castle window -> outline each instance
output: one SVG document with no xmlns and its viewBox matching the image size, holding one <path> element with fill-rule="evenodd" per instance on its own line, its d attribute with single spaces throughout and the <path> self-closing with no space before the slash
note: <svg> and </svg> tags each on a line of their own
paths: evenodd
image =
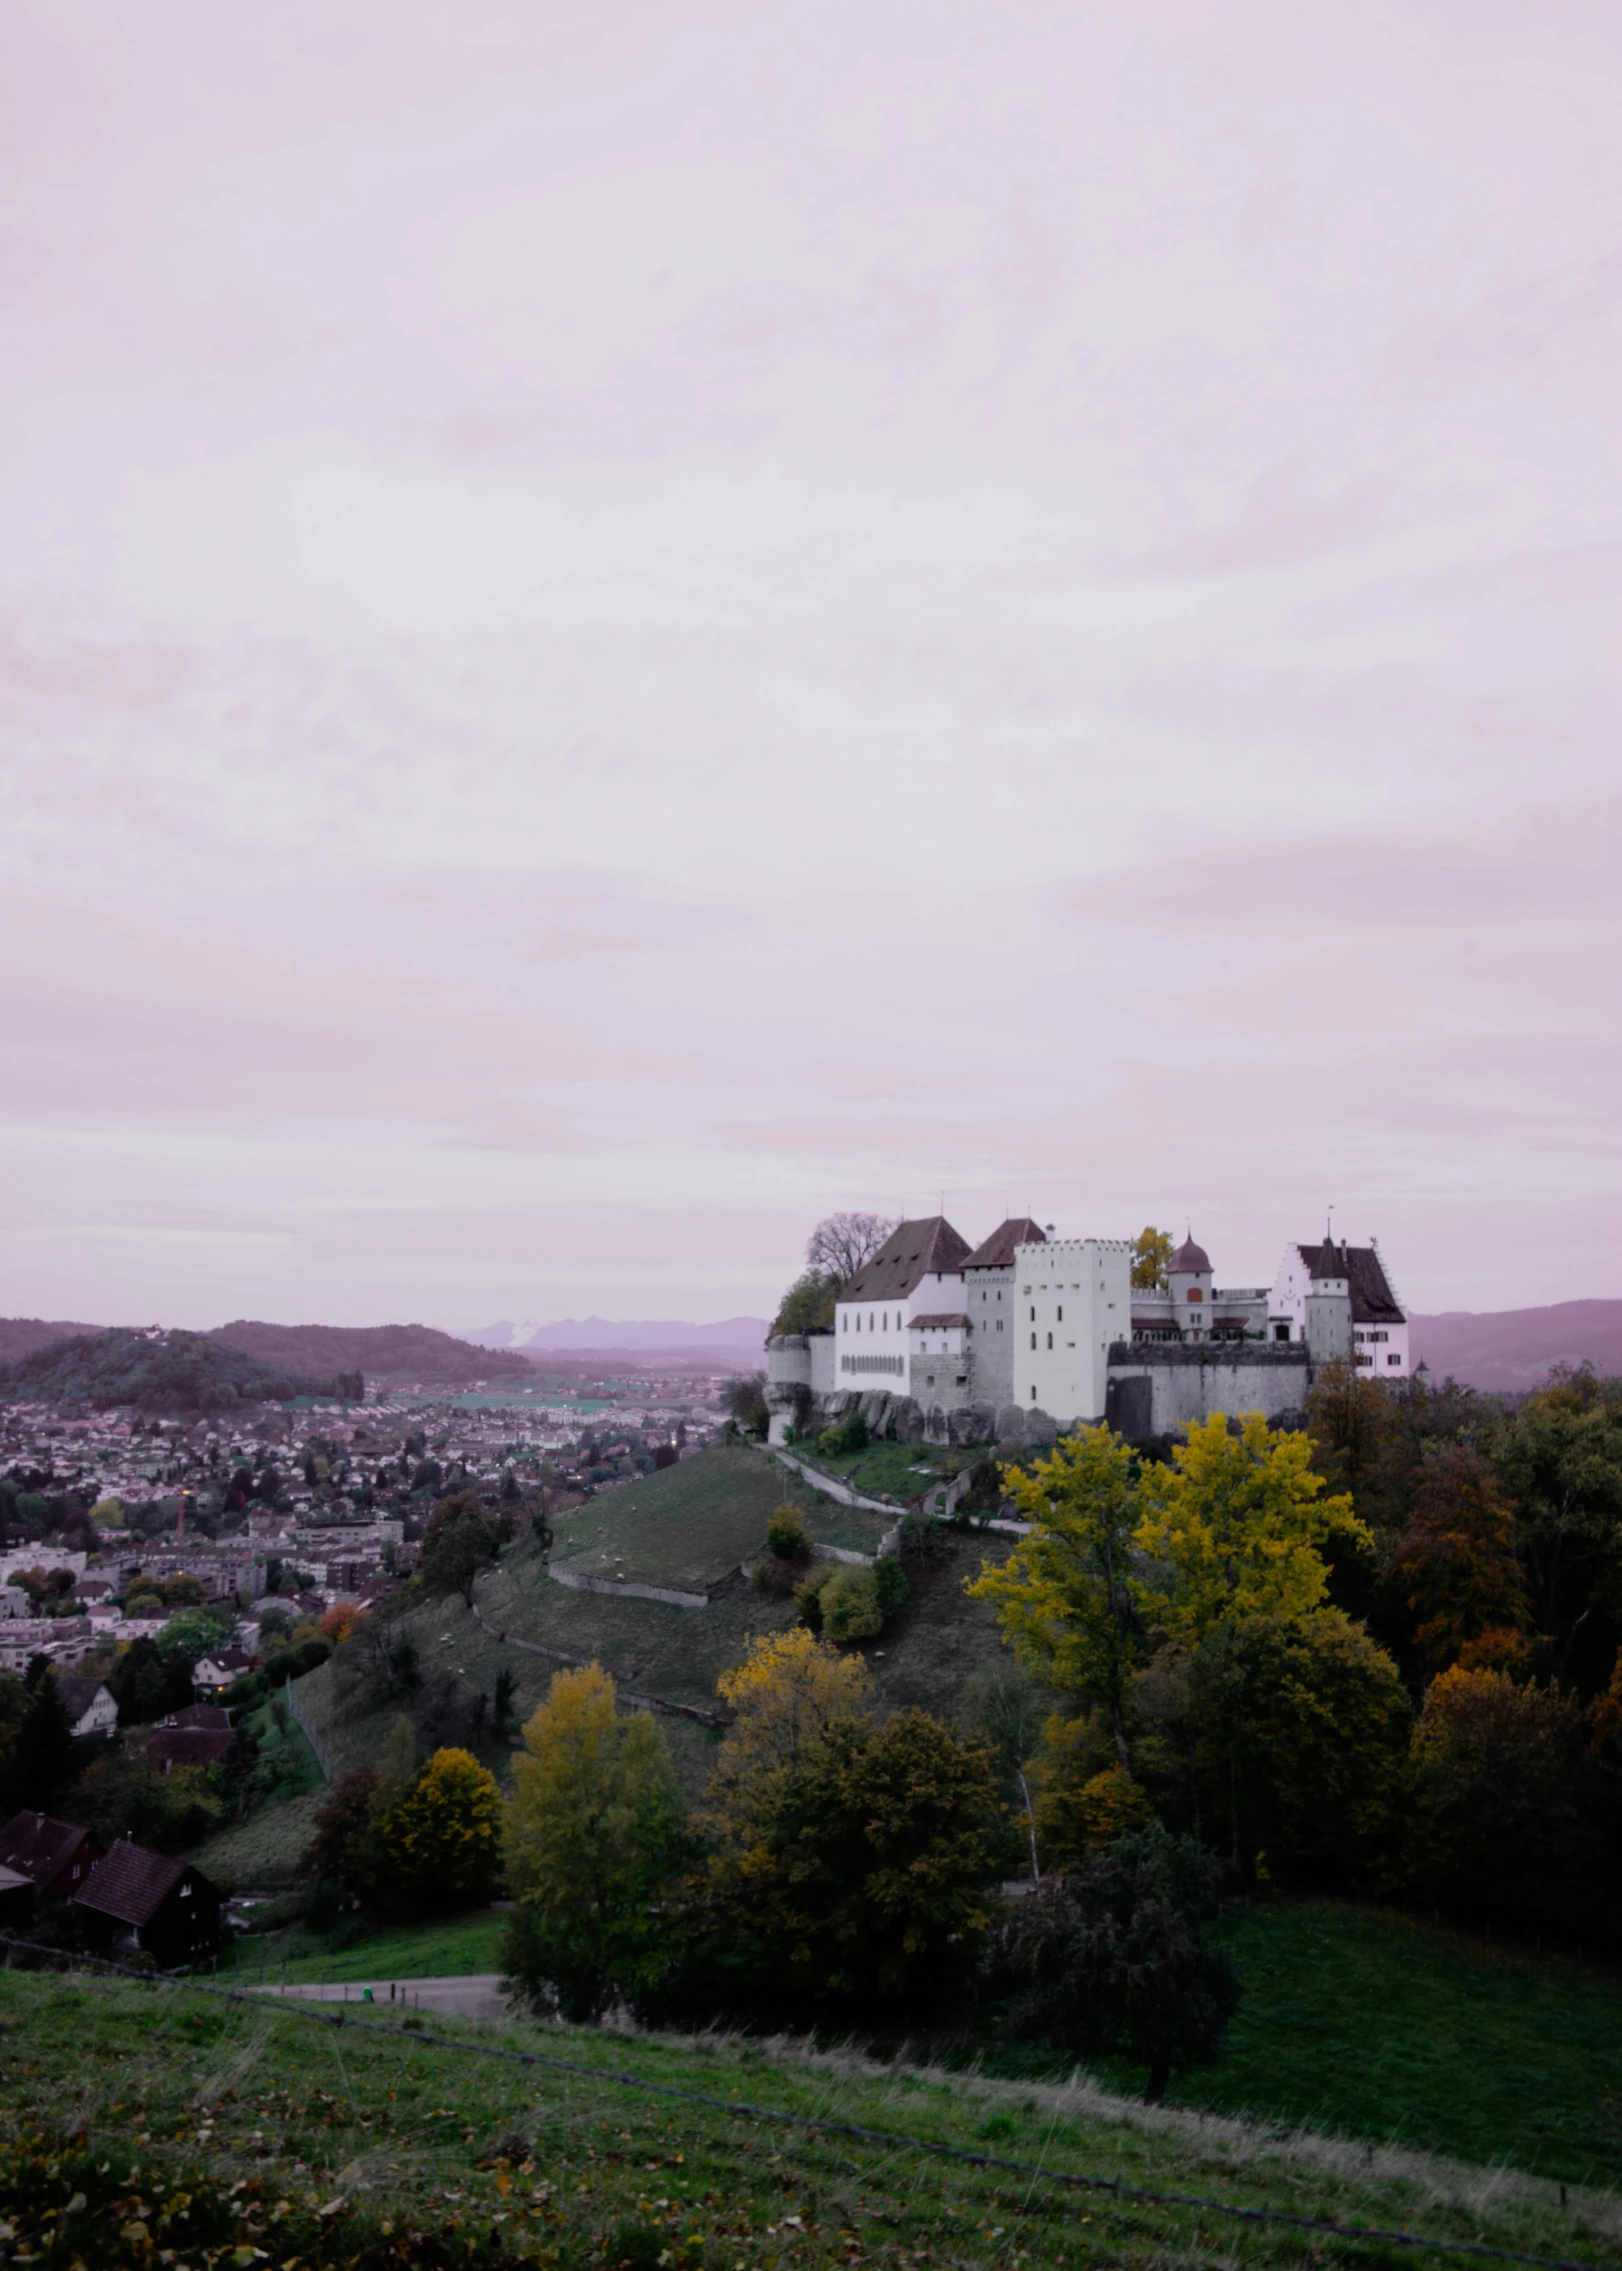
<svg viewBox="0 0 1622 2271">
<path fill-rule="evenodd" d="M 1057 1321 L 1062 1324 L 1063 1318 L 1063 1304 L 1058 1304 L 1056 1313 Z"/>
<path fill-rule="evenodd" d="M 1400 1367 L 1402 1360 L 1400 1353 L 1390 1353 L 1387 1357 L 1387 1362 L 1389 1366 Z"/>
<path fill-rule="evenodd" d="M 1031 1347 L 1034 1352 L 1037 1346 L 1037 1336 L 1035 1332 L 1031 1333 Z"/>
<path fill-rule="evenodd" d="M 1193 1287 L 1188 1291 L 1187 1298 L 1190 1304 L 1203 1302 L 1203 1290 L 1198 1287 Z"/>
<path fill-rule="evenodd" d="M 1051 1351 L 1053 1344 L 1053 1336 L 1050 1331 L 1047 1335 L 1047 1348 Z"/>
</svg>

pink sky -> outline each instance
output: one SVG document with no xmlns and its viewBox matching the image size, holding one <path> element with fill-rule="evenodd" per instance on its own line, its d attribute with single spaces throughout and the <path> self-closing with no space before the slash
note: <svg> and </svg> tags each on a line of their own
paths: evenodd
<svg viewBox="0 0 1622 2271">
<path fill-rule="evenodd" d="M 1079 1234 L 1193 1225 L 1228 1280 L 1269 1280 L 1287 1238 L 1375 1232 L 1413 1306 L 1485 1308 L 1622 1292 L 1618 1053 L 1622 524 L 1622 12 L 1605 0 L 1116 0 L 777 5 L 13 0 L 0 16 L 0 1312 L 147 1319 L 720 1315 L 770 1304 L 816 1215 L 838 1205 L 947 1212 L 977 1238 L 1011 1205 Z"/>
</svg>

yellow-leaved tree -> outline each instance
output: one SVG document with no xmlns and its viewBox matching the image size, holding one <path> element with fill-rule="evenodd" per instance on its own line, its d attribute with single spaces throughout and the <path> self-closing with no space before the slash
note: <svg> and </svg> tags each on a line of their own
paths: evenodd
<svg viewBox="0 0 1622 2271">
<path fill-rule="evenodd" d="M 1033 1531 L 1000 1566 L 987 1561 L 967 1591 L 996 1605 L 1002 1629 L 1022 1664 L 1048 1687 L 1098 1705 L 1107 1714 L 1121 1770 L 1130 1770 L 1125 1713 L 1130 1683 L 1142 1651 L 1141 1583 L 1134 1569 L 1134 1537 L 1144 1519 L 1135 1459 L 1128 1446 L 1106 1426 L 1083 1427 L 1026 1470 L 1005 1468 L 1003 1482 Z"/>
<path fill-rule="evenodd" d="M 501 1803 L 495 1779 L 468 1751 L 458 1748 L 440 1748 L 384 1817 L 380 1826 L 383 1849 L 394 1878 L 390 1904 L 428 1911 L 471 1905 L 489 1899 L 498 1875 Z"/>
<path fill-rule="evenodd" d="M 518 1903 L 503 1946 L 507 1974 L 532 2004 L 578 2021 L 594 2018 L 617 2000 L 635 2001 L 660 1967 L 657 1894 L 676 1862 L 681 1834 L 681 1800 L 665 1736 L 648 1711 L 619 1712 L 614 1680 L 596 1664 L 554 1675 L 548 1697 L 523 1728 L 524 1749 L 514 1756 L 515 1795 L 506 1810 L 505 1845 L 509 1886 Z"/>
<path fill-rule="evenodd" d="M 720 1676 L 716 1690 L 734 1718 L 708 1786 L 700 1822 L 710 1844 L 709 1873 L 712 1890 L 749 1879 L 764 1867 L 760 1829 L 786 1779 L 799 1770 L 832 1728 L 869 1715 L 869 1674 L 861 1658 L 843 1653 L 802 1626 L 755 1639 L 743 1661 Z"/>
<path fill-rule="evenodd" d="M 1357 1518 L 1350 1495 L 1324 1496 L 1325 1481 L 1312 1467 L 1314 1444 L 1306 1433 L 1270 1429 L 1261 1412 L 1251 1412 L 1232 1430 L 1225 1414 L 1189 1424 L 1187 1443 L 1175 1449 L 1171 1466 L 1146 1469 L 1140 1486 L 1143 1511 L 1136 1542 L 1156 1567 L 1161 1595 L 1155 1613 L 1174 1638 L 1195 1646 L 1218 1624 L 1253 1615 L 1307 1615 L 1326 1600 L 1330 1568 L 1319 1548 L 1334 1536 L 1367 1545 L 1370 1534 Z"/>
</svg>

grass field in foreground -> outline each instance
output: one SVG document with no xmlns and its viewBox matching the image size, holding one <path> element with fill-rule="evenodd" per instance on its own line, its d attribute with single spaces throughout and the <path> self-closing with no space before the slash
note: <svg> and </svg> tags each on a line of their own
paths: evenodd
<svg viewBox="0 0 1622 2271">
<path fill-rule="evenodd" d="M 1182 2105 L 1311 2123 L 1354 2136 L 1406 2140 L 1483 2164 L 1500 2160 L 1577 2182 L 1615 2184 L 1622 2180 L 1622 1972 L 1615 1967 L 1534 1952 L 1428 1924 L 1404 1913 L 1326 1902 L 1276 1901 L 1233 1916 L 1220 1927 L 1246 1991 L 1220 2066 L 1181 2078 L 1173 2094 Z"/>
<path fill-rule="evenodd" d="M 1485 2165 L 1502 2162 L 1558 2180 L 1605 2185 L 1622 2183 L 1622 1975 L 1610 1967 L 1495 1945 L 1394 1912 L 1330 1903 L 1279 1900 L 1229 1918 L 1218 1929 L 1240 1972 L 1246 1995 L 1218 2067 L 1177 2077 L 1172 2101 L 1184 2107 L 1319 2128 L 1345 2137 L 1399 2142 Z M 356 1981 L 498 1971 L 502 1914 L 485 1911 L 436 1925 L 383 1933 L 336 1954 L 297 1930 L 239 1955 L 243 1977 L 298 1980 Z M 1142 2078 L 1129 2067 L 1100 2067 L 1099 2082 L 1129 2092 Z"/>
<path fill-rule="evenodd" d="M 684 2271 L 874 2263 L 960 2267 L 1079 2264 L 1277 2266 L 1437 2262 L 1423 2253 L 1064 2188 L 1055 2173 L 1068 2170 L 1270 2210 L 1359 2222 L 1611 2265 L 1622 2262 L 1622 2210 L 1616 2201 L 1505 2173 L 1463 2169 L 1392 2146 L 1374 2151 L 1109 2099 L 1091 2088 L 1002 2083 L 731 2040 L 685 2042 L 523 2025 L 455 2022 L 455 2035 L 572 2062 L 584 2072 L 505 2064 L 435 2047 L 413 2032 L 383 2033 L 171 1987 L 11 1973 L 0 1977 L 0 2137 L 39 2130 L 48 2142 L 31 2172 L 0 2146 L 0 2242 L 45 2265 L 199 2264 L 225 2218 L 238 2247 L 211 2260 L 296 2266 L 539 2262 Z M 745 2104 L 868 2126 L 1040 2165 L 984 2171 L 935 2159 L 908 2145 L 820 2135 L 744 2114 Z M 707 2107 L 623 2087 L 625 2073 L 723 2101 Z M 52 2167 L 53 2154 L 76 2135 L 86 2147 Z"/>
</svg>

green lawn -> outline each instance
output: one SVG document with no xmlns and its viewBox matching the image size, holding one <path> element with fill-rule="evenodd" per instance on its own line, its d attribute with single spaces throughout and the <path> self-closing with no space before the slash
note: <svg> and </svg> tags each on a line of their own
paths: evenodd
<svg viewBox="0 0 1622 2271">
<path fill-rule="evenodd" d="M 796 1443 L 790 1447 L 794 1455 L 869 1495 L 886 1497 L 903 1506 L 958 1470 L 963 1462 L 961 1454 L 929 1446 L 886 1441 L 872 1443 L 862 1451 L 825 1456 L 813 1443 Z"/>
<path fill-rule="evenodd" d="M 705 1593 L 764 1550 L 765 1528 L 773 1510 L 789 1496 L 800 1506 L 813 1536 L 871 1551 L 886 1526 L 884 1520 L 819 1497 L 764 1452 L 743 1445 L 709 1450 L 645 1478 L 611 1488 L 558 1520 L 554 1558 L 559 1565 L 581 1574 L 632 1580 Z"/>
<path fill-rule="evenodd" d="M 234 1951 L 236 1970 L 245 1982 L 357 1981 L 458 1976 L 495 1972 L 500 1970 L 499 1944 L 506 1921 L 505 1912 L 487 1909 L 438 1923 L 380 1932 L 337 1952 L 318 1937 L 298 1928 L 239 1943 Z"/>
<path fill-rule="evenodd" d="M 1518 2177 L 1333 2146 L 1116 2102 L 1085 2086 L 1056 2089 L 722 2038 L 685 2041 L 501 2021 L 375 2032 L 351 2006 L 343 2020 L 173 1987 L 0 1973 L 0 2239 L 17 2260 L 118 2271 L 159 2262 L 359 2267 L 525 2264 L 821 2271 L 836 2264 L 977 2271 L 1093 2265 L 1294 2271 L 1302 2264 L 1436 2265 L 1437 2256 L 1358 2242 L 1221 2217 L 1207 2209 L 1064 2188 L 1061 2171 L 1235 2204 L 1615 2264 L 1622 2230 L 1617 2202 Z M 934 2158 L 895 2138 L 917 2138 L 1025 2164 L 1013 2170 Z M 769 2116 L 794 2113 L 888 2132 L 878 2140 L 791 2128 Z M 429 2032 L 530 2054 L 527 2067 L 430 2045 Z M 628 2076 L 710 2100 L 631 2089 Z"/>
<path fill-rule="evenodd" d="M 1622 1970 L 1573 1958 L 1546 1956 L 1420 1922 L 1403 1912 L 1280 1899 L 1227 1918 L 1219 1930 L 1243 1982 L 1244 2000 L 1218 2067 L 1178 2078 L 1172 2101 L 1187 2106 L 1309 2124 L 1349 2136 L 1401 2141 L 1483 2164 L 1501 2161 L 1570 2181 L 1611 2185 L 1622 2181 Z"/>
</svg>

